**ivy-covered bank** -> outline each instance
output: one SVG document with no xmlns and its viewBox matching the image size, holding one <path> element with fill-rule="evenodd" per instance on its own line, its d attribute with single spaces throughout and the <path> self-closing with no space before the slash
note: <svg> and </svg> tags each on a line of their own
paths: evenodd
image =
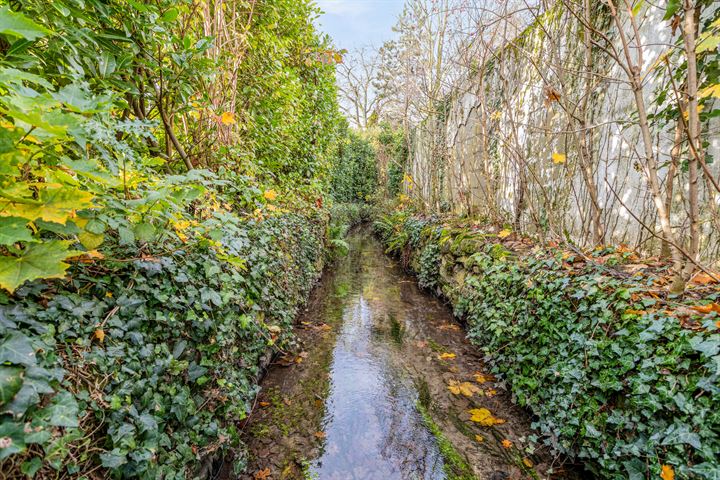
<svg viewBox="0 0 720 480">
<path fill-rule="evenodd" d="M 554 248 L 541 248 L 507 230 L 491 232 L 476 226 L 421 217 L 401 211 L 380 218 L 374 226 L 390 252 L 399 255 L 418 276 L 421 285 L 449 299 L 456 315 L 466 320 L 468 337 L 484 351 L 496 375 L 506 381 L 518 403 L 532 410 L 538 439 L 563 454 L 579 459 L 600 478 L 620 479 L 671 478 L 720 479 L 720 291 L 700 281 L 683 300 L 666 297 L 662 265 L 643 260 L 624 248 L 609 248 L 583 253 Z"/>
<path fill-rule="evenodd" d="M 64 281 L 28 283 L 0 300 L 0 386 L 0 442 L 0 468 L 5 478 L 48 477 L 59 474 L 89 478 L 118 477 L 180 479 L 206 476 L 214 460 L 239 447 L 237 425 L 249 411 L 256 393 L 261 365 L 276 349 L 291 340 L 291 325 L 297 312 L 340 238 L 330 238 L 344 233 L 346 223 L 360 219 L 358 207 L 341 206 L 332 210 L 334 219 L 330 219 L 327 209 L 308 209 L 306 214 L 286 212 L 268 218 L 243 218 L 220 209 L 201 222 L 175 231 L 161 242 L 143 242 L 113 237 L 112 258 L 74 263 Z M 243 468 L 242 455 L 236 455 L 238 471 Z"/>
</svg>

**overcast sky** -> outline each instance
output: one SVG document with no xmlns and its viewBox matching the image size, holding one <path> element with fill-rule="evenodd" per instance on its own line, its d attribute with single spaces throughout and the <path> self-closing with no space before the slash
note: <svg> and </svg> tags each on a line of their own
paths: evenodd
<svg viewBox="0 0 720 480">
<path fill-rule="evenodd" d="M 316 4 L 326 13 L 319 18 L 320 29 L 332 37 L 337 48 L 351 50 L 368 45 L 380 46 L 384 41 L 393 37 L 392 28 L 402 10 L 404 0 L 316 0 Z"/>
</svg>

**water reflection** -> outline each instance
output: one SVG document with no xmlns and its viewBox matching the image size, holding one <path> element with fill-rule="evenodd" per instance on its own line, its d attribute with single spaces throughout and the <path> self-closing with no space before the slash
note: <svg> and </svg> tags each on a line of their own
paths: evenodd
<svg viewBox="0 0 720 480">
<path fill-rule="evenodd" d="M 331 391 L 326 403 L 326 413 L 323 423 L 326 438 L 323 451 L 319 458 L 312 462 L 310 470 L 311 477 L 323 480 L 372 479 L 432 480 L 445 478 L 442 459 L 434 437 L 428 431 L 415 407 L 418 396 L 412 381 L 404 372 L 397 356 L 403 353 L 398 347 L 403 329 L 397 318 L 398 314 L 389 307 L 401 305 L 399 288 L 387 288 L 393 284 L 392 272 L 380 256 L 365 254 L 371 250 L 365 245 L 353 245 L 353 252 L 363 252 L 351 258 L 351 279 L 348 293 L 343 299 L 344 306 L 342 326 L 334 349 L 331 370 Z M 358 242 L 373 242 L 366 236 L 360 236 Z"/>
</svg>

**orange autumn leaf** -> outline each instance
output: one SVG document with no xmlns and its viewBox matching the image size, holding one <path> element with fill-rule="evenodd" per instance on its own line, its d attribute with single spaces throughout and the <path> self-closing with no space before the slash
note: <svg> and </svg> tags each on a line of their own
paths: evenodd
<svg viewBox="0 0 720 480">
<path fill-rule="evenodd" d="M 254 474 L 254 480 L 267 480 L 270 478 L 271 472 L 270 468 L 266 468 L 264 469 L 259 471 Z"/>
<path fill-rule="evenodd" d="M 438 355 L 438 359 L 443 360 L 449 359 L 453 359 L 457 356 L 453 353 L 446 353 L 448 352 Z"/>
<path fill-rule="evenodd" d="M 276 199 L 278 195 L 278 193 L 273 189 L 269 189 L 264 192 L 263 195 L 266 200 L 272 201 Z"/>
<path fill-rule="evenodd" d="M 270 402 L 261 401 L 260 403 L 259 401 L 259 405 L 262 407 L 266 407 L 270 406 Z"/>
<path fill-rule="evenodd" d="M 662 480 L 674 480 L 675 476 L 673 467 L 668 465 L 662 465 L 661 469 L 661 473 L 660 476 Z"/>
<path fill-rule="evenodd" d="M 506 439 L 504 439 L 501 443 L 503 447 L 503 448 L 510 449 L 513 445 L 513 444 L 510 440 Z"/>
<path fill-rule="evenodd" d="M 717 283 L 717 280 L 707 273 L 701 272 L 694 276 L 690 282 L 691 284 L 698 285 L 704 285 Z M 715 274 L 714 277 L 720 277 L 720 274 Z"/>
<path fill-rule="evenodd" d="M 315 432 L 314 436 L 319 439 L 325 439 L 326 437 L 326 433 L 322 431 L 317 431 L 319 432 Z"/>
<path fill-rule="evenodd" d="M 93 336 L 94 336 L 95 339 L 97 339 L 99 343 L 104 343 L 105 333 L 103 329 L 96 329 Z"/>
<path fill-rule="evenodd" d="M 712 303 L 707 305 L 695 306 L 689 307 L 693 310 L 700 313 L 707 314 L 713 312 L 719 313 L 720 315 L 720 304 L 716 303 Z"/>
<path fill-rule="evenodd" d="M 475 440 L 478 442 L 483 442 L 485 439 L 482 435 L 478 434 L 475 435 Z"/>
<path fill-rule="evenodd" d="M 234 113 L 230 112 L 225 112 L 220 116 L 220 120 L 224 125 L 228 125 L 235 124 L 236 122 Z"/>
</svg>

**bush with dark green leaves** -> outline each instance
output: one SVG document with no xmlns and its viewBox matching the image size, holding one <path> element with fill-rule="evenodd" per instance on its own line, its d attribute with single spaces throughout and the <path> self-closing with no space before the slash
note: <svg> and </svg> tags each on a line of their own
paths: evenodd
<svg viewBox="0 0 720 480">
<path fill-rule="evenodd" d="M 200 473 L 202 461 L 220 456 L 239 446 L 237 424 L 247 415 L 256 392 L 261 358 L 271 353 L 273 345 L 288 341 L 294 316 L 321 271 L 327 221 L 323 213 L 306 216 L 288 214 L 263 220 L 241 220 L 235 215 L 219 213 L 206 222 L 215 240 L 202 239 L 196 243 L 169 242 L 158 254 L 146 246 L 140 255 L 135 244 L 115 247 L 113 259 L 72 268 L 69 283 L 32 282 L 18 289 L 13 299 L 5 297 L 0 306 L 0 399 L 2 403 L 0 464 L 4 473 L 37 472 L 86 473 L 96 466 L 105 467 L 117 478 L 184 479 Z"/>
<path fill-rule="evenodd" d="M 413 266 L 436 265 L 440 288 L 453 303 L 455 314 L 467 322 L 468 337 L 488 356 L 494 373 L 507 382 L 516 401 L 534 413 L 535 440 L 543 442 L 560 453 L 579 460 L 600 478 L 623 479 L 659 478 L 663 464 L 672 469 L 677 478 L 719 479 L 720 471 L 720 315 L 711 308 L 692 310 L 679 299 L 668 299 L 658 295 L 651 275 L 627 275 L 601 262 L 540 249 L 520 256 L 506 249 L 494 235 L 483 235 L 464 228 L 447 226 L 401 213 L 382 218 L 376 225 L 383 240 L 397 251 L 409 251 Z M 720 303 L 720 291 L 706 290 L 704 299 L 686 300 L 692 306 Z M 420 222 L 424 223 L 421 243 L 413 245 L 410 241 Z M 441 261 L 426 262 L 436 247 L 440 252 Z M 611 258 L 622 264 L 628 253 L 619 252 Z M 612 248 L 592 255 L 613 253 Z"/>
<path fill-rule="evenodd" d="M 336 201 L 347 203 L 361 203 L 368 202 L 377 189 L 378 177 L 377 171 L 376 154 L 371 142 L 358 133 L 348 129 L 345 140 L 340 145 L 338 157 L 334 161 L 331 171 L 331 194 Z"/>
</svg>

